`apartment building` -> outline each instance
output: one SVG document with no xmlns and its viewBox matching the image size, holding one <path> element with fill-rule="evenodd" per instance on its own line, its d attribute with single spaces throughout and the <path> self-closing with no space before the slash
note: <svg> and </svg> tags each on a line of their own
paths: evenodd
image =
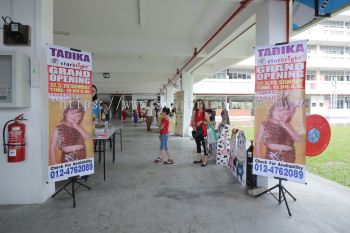
<svg viewBox="0 0 350 233">
<path fill-rule="evenodd" d="M 325 116 L 332 124 L 341 124 L 350 123 L 350 16 L 350 10 L 348 10 L 334 17 L 325 19 L 315 26 L 293 37 L 292 40 L 308 40 L 308 53 L 306 82 L 307 110 L 308 114 L 319 114 Z M 226 100 L 229 104 L 231 116 L 248 117 L 254 116 L 253 108 L 254 86 L 255 82 L 254 69 L 254 59 L 250 58 L 242 62 L 220 72 L 211 75 L 206 79 L 195 84 L 194 89 L 194 95 L 198 98 L 202 98 L 208 101 L 211 101 L 214 106 L 220 109 L 222 100 Z"/>
</svg>

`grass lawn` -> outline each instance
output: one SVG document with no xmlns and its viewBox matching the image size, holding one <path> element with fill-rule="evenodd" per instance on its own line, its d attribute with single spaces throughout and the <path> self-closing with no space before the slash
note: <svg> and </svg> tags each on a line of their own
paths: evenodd
<svg viewBox="0 0 350 233">
<path fill-rule="evenodd" d="M 350 188 L 350 127 L 332 127 L 332 135 L 330 143 L 325 151 L 321 155 L 314 157 L 307 157 L 306 163 L 308 171 L 315 173 L 323 177 L 337 182 Z"/>
<path fill-rule="evenodd" d="M 315 157 L 307 157 L 306 162 L 306 166 L 307 170 L 311 172 L 321 176 L 327 179 L 332 180 L 345 186 L 350 187 L 350 127 L 332 127 L 332 135 L 330 143 L 327 148 L 322 154 Z M 253 127 L 242 126 L 238 128 L 244 131 L 246 135 L 247 140 L 253 139 L 254 129 Z"/>
</svg>

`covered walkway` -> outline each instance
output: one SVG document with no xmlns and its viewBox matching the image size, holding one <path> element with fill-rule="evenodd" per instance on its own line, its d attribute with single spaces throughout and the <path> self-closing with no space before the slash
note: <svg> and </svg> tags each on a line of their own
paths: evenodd
<svg viewBox="0 0 350 233">
<path fill-rule="evenodd" d="M 225 167 L 210 164 L 204 168 L 192 164 L 195 146 L 193 141 L 188 138 L 171 137 L 170 146 L 176 160 L 176 165 L 156 165 L 151 162 L 158 154 L 158 134 L 154 131 L 147 133 L 144 126 L 135 127 L 124 124 L 124 139 L 125 151 L 117 153 L 117 161 L 113 166 L 111 155 L 107 153 L 107 180 L 103 181 L 102 165 L 96 164 L 95 174 L 90 177 L 87 184 L 92 187 L 92 191 L 85 191 L 82 187 L 77 193 L 77 207 L 73 209 L 71 200 L 68 194 L 62 193 L 54 199 L 50 199 L 42 205 L 0 206 L 0 232 L 32 233 L 43 232 L 79 232 L 158 233 L 168 232 L 177 233 L 241 233 L 250 232 L 269 233 L 274 232 L 297 233 L 347 232 L 350 228 L 350 223 L 348 219 L 350 207 L 350 190 L 346 188 L 312 175 L 308 174 L 308 186 L 290 183 L 286 186 L 298 198 L 297 202 L 290 201 L 293 217 L 289 217 L 284 206 L 278 206 L 277 202 L 269 194 L 257 199 L 248 196 L 244 188 L 233 180 Z"/>
</svg>

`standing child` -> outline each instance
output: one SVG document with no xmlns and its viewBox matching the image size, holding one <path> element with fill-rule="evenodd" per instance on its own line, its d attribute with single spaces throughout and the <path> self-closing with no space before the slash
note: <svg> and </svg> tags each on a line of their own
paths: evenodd
<svg viewBox="0 0 350 233">
<path fill-rule="evenodd" d="M 133 110 L 133 121 L 135 128 L 137 126 L 138 120 L 138 114 L 137 110 Z"/>
<path fill-rule="evenodd" d="M 164 152 L 165 152 L 168 158 L 168 160 L 164 161 L 164 164 L 174 164 L 174 160 L 170 153 L 168 149 L 169 127 L 169 117 L 170 109 L 166 107 L 165 106 L 162 110 L 162 117 L 160 123 L 160 137 L 159 135 L 160 141 L 160 148 L 159 157 L 153 161 L 155 162 L 153 163 L 161 163 L 163 160 Z"/>
<path fill-rule="evenodd" d="M 127 113 L 127 108 L 124 108 L 123 112 L 122 110 L 122 119 L 124 123 L 126 121 Z"/>
</svg>

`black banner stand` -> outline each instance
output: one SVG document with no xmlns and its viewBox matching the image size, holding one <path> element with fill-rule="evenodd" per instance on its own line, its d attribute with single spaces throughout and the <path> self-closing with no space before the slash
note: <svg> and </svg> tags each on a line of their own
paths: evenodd
<svg viewBox="0 0 350 233">
<path fill-rule="evenodd" d="M 256 198 L 260 196 L 269 192 L 278 202 L 280 204 L 284 201 L 290 217 L 291 215 L 292 217 L 291 211 L 290 211 L 286 197 L 286 193 L 287 194 L 295 201 L 296 201 L 296 199 L 282 184 L 282 180 L 287 181 L 287 179 L 275 177 L 274 178 L 279 180 L 279 183 L 271 188 L 255 196 Z M 278 189 L 279 194 L 278 199 L 271 191 L 275 189 L 275 188 L 279 188 Z M 282 198 L 283 195 L 283 200 Z"/>
<path fill-rule="evenodd" d="M 73 199 L 73 208 L 77 207 L 76 206 L 75 196 L 75 192 L 77 191 L 80 186 L 82 186 L 89 190 L 91 190 L 91 188 L 90 187 L 86 185 L 81 183 L 78 179 L 85 179 L 86 182 L 87 178 L 88 177 L 83 177 L 75 176 L 73 177 L 69 177 L 69 181 L 62 187 L 51 196 L 53 198 L 62 191 L 64 190 L 69 194 L 70 194 Z M 72 185 L 71 192 L 66 188 L 66 187 L 71 184 Z M 77 186 L 74 185 L 77 184 Z"/>
</svg>

